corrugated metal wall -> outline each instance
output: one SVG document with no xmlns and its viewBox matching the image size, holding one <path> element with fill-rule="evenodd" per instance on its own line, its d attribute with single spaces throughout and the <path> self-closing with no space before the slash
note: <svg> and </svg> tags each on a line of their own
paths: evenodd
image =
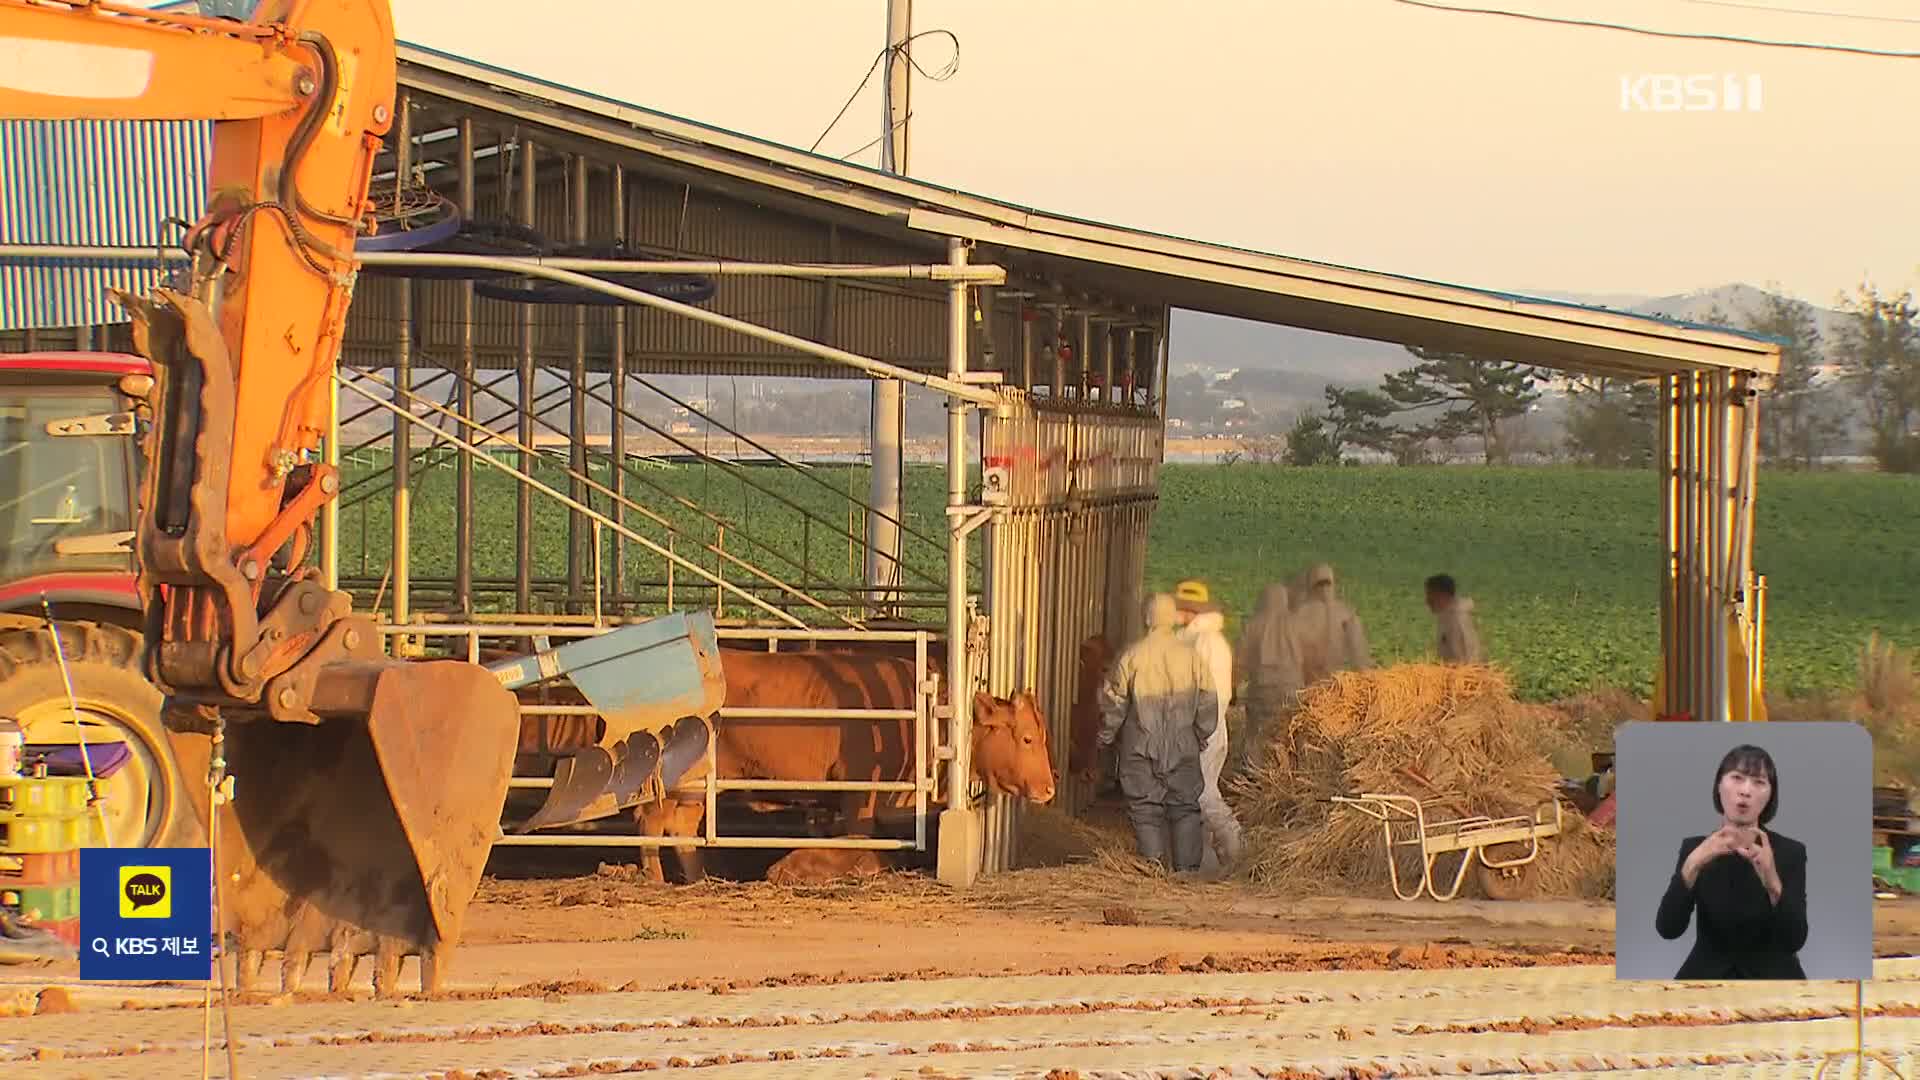
<svg viewBox="0 0 1920 1080">
<path fill-rule="evenodd" d="M 0 121 L 0 243 L 152 247 L 178 242 L 179 231 L 163 225 L 168 217 L 195 220 L 205 204 L 212 123 L 96 121 Z M 0 263 L 0 331 L 124 323 L 126 316 L 106 295 L 107 288 L 145 289 L 158 280 L 158 262 L 151 268 L 64 263 L 53 267 Z"/>
<path fill-rule="evenodd" d="M 170 217 L 193 220 L 205 205 L 211 123 L 93 121 L 60 123 L 0 121 L 0 242 L 133 247 L 178 243 L 179 231 L 162 225 Z M 914 369 L 944 371 L 945 289 L 926 283 L 726 277 L 703 308 Z M 698 188 L 651 178 L 630 170 L 626 177 L 626 239 L 630 245 L 685 257 L 750 261 L 935 262 L 923 251 Z M 696 373 L 723 361 L 731 374 L 865 378 L 854 370 L 816 361 L 738 333 L 647 309 L 628 309 L 626 361 L 634 373 Z M 58 264 L 40 265 L 0 263 L 0 332 L 124 324 L 126 316 L 105 297 L 108 286 L 145 290 L 159 279 L 158 267 Z M 363 276 L 349 318 L 342 360 L 353 367 L 389 367 L 397 337 L 398 279 Z M 461 336 L 460 284 L 431 281 L 416 284 L 413 320 L 417 366 L 457 365 Z M 477 218 L 518 220 L 519 137 L 536 131 L 479 127 L 476 150 L 509 143 L 507 150 L 475 163 Z M 554 243 L 572 241 L 569 157 L 535 142 L 540 165 L 533 224 Z M 475 305 L 474 359 L 481 369 L 514 367 L 520 352 L 520 305 L 480 298 Z M 536 365 L 566 366 L 574 353 L 574 308 L 569 305 L 531 305 Z M 992 340 L 991 363 L 979 334 L 970 367 L 1007 371 L 1018 347 L 1018 315 L 1010 303 L 996 306 L 984 324 Z M 589 164 L 587 215 L 589 241 L 611 241 L 612 169 L 598 161 Z M 590 371 L 609 368 L 614 324 L 610 308 L 587 310 L 587 361 Z M 453 195 L 456 170 L 442 167 L 428 174 L 442 193 Z M 451 106 L 415 90 L 416 109 L 446 112 Z M 431 148 L 442 158 L 453 148 L 445 143 Z"/>
</svg>

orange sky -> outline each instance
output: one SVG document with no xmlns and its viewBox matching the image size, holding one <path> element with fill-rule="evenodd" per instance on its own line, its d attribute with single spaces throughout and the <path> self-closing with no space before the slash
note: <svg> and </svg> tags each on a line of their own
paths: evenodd
<svg viewBox="0 0 1920 1080">
<path fill-rule="evenodd" d="M 1669 293 L 1744 280 L 1826 303 L 1865 276 L 1894 289 L 1920 284 L 1914 182 L 1920 171 L 1920 61 L 1665 39 L 1430 10 L 1378 0 L 915 0 L 915 30 L 951 29 L 962 42 L 958 74 L 941 84 L 915 77 L 910 171 L 935 181 L 1060 212 L 1310 258 L 1502 289 Z M 570 85 L 806 148 L 816 139 L 884 43 L 885 0 L 540 0 L 393 0 L 401 37 Z M 1920 51 L 1920 8 L 1900 0 L 1738 0 L 1734 2 L 1911 19 L 1903 22 L 1776 13 L 1700 0 L 1447 0 L 1456 3 L 1656 27 Z M 1623 112 L 1619 79 L 1627 74 L 1759 75 L 1764 90 L 1760 112 Z M 842 155 L 873 139 L 881 129 L 878 74 L 821 148 Z M 937 71 L 952 55 L 949 40 L 921 41 L 922 66 Z"/>
</svg>

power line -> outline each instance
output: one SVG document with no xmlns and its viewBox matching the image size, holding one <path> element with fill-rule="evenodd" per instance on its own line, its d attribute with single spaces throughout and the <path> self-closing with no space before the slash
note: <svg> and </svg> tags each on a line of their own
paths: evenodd
<svg viewBox="0 0 1920 1080">
<path fill-rule="evenodd" d="M 1775 13 L 1801 15 L 1903 24 L 1920 24 L 1920 17 L 1892 16 L 1859 13 L 1778 7 L 1735 0 L 1683 0 L 1683 2 Z"/>
<path fill-rule="evenodd" d="M 1757 39 L 1733 35 L 1668 31 L 1600 21 L 1575 19 L 1498 9 L 1466 7 L 1437 3 L 1430 0 L 1392 0 L 1397 3 L 1450 13 L 1491 15 L 1552 24 L 1615 30 L 1656 37 L 1716 41 L 1739 44 L 1845 53 L 1882 57 L 1920 59 L 1920 53 L 1904 51 L 1879 50 L 1862 47 L 1804 42 Z"/>
<path fill-rule="evenodd" d="M 960 55 L 960 44 L 956 34 L 944 29 L 935 29 L 912 34 L 900 43 L 897 47 L 901 55 L 912 68 L 931 81 L 945 81 L 957 72 Z M 910 45 L 918 38 L 943 34 L 954 42 L 955 54 L 937 73 L 928 73 L 911 54 Z M 860 82 L 833 119 L 808 150 L 816 153 L 820 145 L 837 125 L 865 87 L 880 64 L 896 47 L 890 44 L 878 51 Z"/>
</svg>

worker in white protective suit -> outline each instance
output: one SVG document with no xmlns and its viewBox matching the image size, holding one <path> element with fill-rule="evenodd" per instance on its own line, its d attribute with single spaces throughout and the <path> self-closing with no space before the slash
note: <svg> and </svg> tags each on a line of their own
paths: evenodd
<svg viewBox="0 0 1920 1080">
<path fill-rule="evenodd" d="M 1147 633 L 1115 659 L 1098 693 L 1103 723 L 1096 742 L 1103 749 L 1118 742 L 1112 765 L 1127 805 L 1140 855 L 1184 874 L 1201 870 L 1205 843 L 1200 801 L 1204 785 L 1201 766 L 1202 749 L 1219 723 L 1210 674 L 1199 653 L 1177 633 L 1175 601 L 1161 592 L 1150 597 L 1146 606 Z"/>
<path fill-rule="evenodd" d="M 1191 579 L 1180 582 L 1173 591 L 1183 638 L 1192 644 L 1204 660 L 1217 696 L 1218 726 L 1202 751 L 1202 765 L 1205 785 L 1200 804 L 1210 843 L 1207 853 L 1215 857 L 1202 868 L 1209 871 L 1235 863 L 1241 855 L 1242 839 L 1239 823 L 1220 792 L 1220 780 L 1228 757 L 1229 743 L 1226 714 L 1233 695 L 1234 671 L 1234 652 L 1224 633 L 1224 615 L 1205 582 Z"/>
<path fill-rule="evenodd" d="M 1239 776 L 1257 768 L 1270 741 L 1280 734 L 1280 724 L 1295 705 L 1298 693 L 1303 688 L 1299 652 L 1294 635 L 1288 591 L 1285 585 L 1274 583 L 1266 586 L 1252 615 L 1245 621 L 1235 658 L 1236 681 L 1245 684 L 1242 725 L 1234 735 L 1228 775 Z"/>
<path fill-rule="evenodd" d="M 1310 686 L 1339 671 L 1371 669 L 1374 664 L 1364 627 L 1355 611 L 1338 595 L 1333 567 L 1319 562 L 1295 578 L 1288 588 L 1295 639 L 1298 647 L 1303 685 Z"/>
</svg>

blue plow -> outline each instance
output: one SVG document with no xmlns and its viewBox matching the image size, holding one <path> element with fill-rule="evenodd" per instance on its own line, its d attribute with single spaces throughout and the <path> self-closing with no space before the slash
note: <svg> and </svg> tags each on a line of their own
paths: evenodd
<svg viewBox="0 0 1920 1080">
<path fill-rule="evenodd" d="M 604 731 L 594 745 L 560 760 L 546 802 L 527 822 L 511 831 L 521 833 L 602 818 L 639 803 L 656 776 L 663 791 L 675 786 L 707 751 L 710 729 L 725 698 L 725 683 L 712 614 L 676 612 L 535 653 L 486 665 L 509 691 L 566 676 L 604 722 Z"/>
</svg>

